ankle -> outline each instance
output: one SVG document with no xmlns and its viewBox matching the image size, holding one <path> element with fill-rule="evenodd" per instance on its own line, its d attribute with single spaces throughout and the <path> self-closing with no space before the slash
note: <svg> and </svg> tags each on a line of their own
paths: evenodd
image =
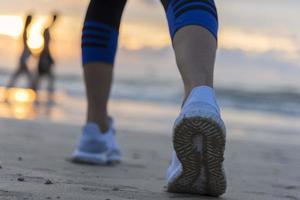
<svg viewBox="0 0 300 200">
<path fill-rule="evenodd" d="M 185 84 L 184 87 L 185 95 L 185 99 L 187 99 L 190 94 L 193 90 L 193 89 L 201 87 L 207 87 L 213 89 L 214 89 L 213 84 L 204 83 L 200 84 L 202 83 L 195 83 L 193 84 Z"/>
<path fill-rule="evenodd" d="M 109 129 L 110 127 L 108 119 L 106 122 L 99 122 L 97 123 L 99 127 L 99 128 L 101 131 L 101 133 L 106 133 Z"/>
<path fill-rule="evenodd" d="M 220 110 L 216 100 L 215 93 L 214 89 L 212 87 L 208 86 L 200 86 L 192 88 L 187 96 L 184 101 L 183 106 L 184 107 L 189 104 L 196 102 L 199 102 L 206 103 L 216 108 L 216 109 L 219 113 Z"/>
<path fill-rule="evenodd" d="M 89 122 L 97 124 L 101 132 L 101 133 L 105 133 L 109 130 L 110 126 L 110 122 L 108 117 L 101 117 L 89 116 L 87 120 L 87 122 Z"/>
</svg>

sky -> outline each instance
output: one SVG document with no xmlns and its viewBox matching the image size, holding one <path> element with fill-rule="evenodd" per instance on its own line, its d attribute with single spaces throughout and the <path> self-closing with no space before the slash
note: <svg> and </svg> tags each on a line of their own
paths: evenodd
<svg viewBox="0 0 300 200">
<path fill-rule="evenodd" d="M 299 88 L 300 64 L 300 25 L 299 0 L 266 0 L 262 1 L 258 0 L 216 0 L 219 13 L 220 24 L 219 45 L 216 74 L 218 83 L 233 85 L 240 84 L 257 86 L 261 82 L 266 86 L 275 87 L 282 86 L 286 87 Z M 54 38 L 53 49 L 59 64 L 67 71 L 71 73 L 71 66 L 80 66 L 80 32 L 84 15 L 88 2 L 87 0 L 11 0 L 0 2 L 0 67 L 13 68 L 16 56 L 20 51 L 20 35 L 23 24 L 23 17 L 28 12 L 34 13 L 36 17 L 32 32 L 33 39 L 30 44 L 34 47 L 41 43 L 39 32 L 47 23 L 49 19 L 48 15 L 54 11 L 59 12 L 61 16 L 53 32 Z M 158 65 L 154 61 L 150 61 L 152 56 L 163 59 L 157 52 L 169 52 L 162 55 L 169 55 L 171 51 L 169 35 L 164 11 L 158 0 L 128 0 L 123 17 L 120 33 L 120 56 L 123 60 L 117 62 L 127 66 L 134 61 L 143 58 L 153 65 Z M 175 65 L 174 61 L 164 61 L 167 65 Z M 222 80 L 225 74 L 231 81 Z M 258 81 L 253 81 L 254 77 Z"/>
</svg>

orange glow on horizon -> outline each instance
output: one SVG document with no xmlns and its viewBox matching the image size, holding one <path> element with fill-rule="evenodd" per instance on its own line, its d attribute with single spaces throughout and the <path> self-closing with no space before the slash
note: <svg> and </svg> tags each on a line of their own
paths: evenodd
<svg viewBox="0 0 300 200">
<path fill-rule="evenodd" d="M 250 31 L 237 27 L 224 26 L 220 32 L 220 45 L 222 48 L 230 50 L 235 49 L 239 49 L 243 51 L 257 53 L 264 53 L 270 51 L 278 51 L 282 52 L 290 58 L 299 58 L 300 40 L 293 37 L 275 32 L 268 33 L 261 30 Z M 144 48 L 159 49 L 171 46 L 171 42 L 167 27 L 162 24 L 148 23 L 144 23 L 140 21 L 126 21 L 122 24 L 120 38 L 120 47 L 130 50 L 140 50 Z M 79 46 L 80 40 L 80 31 L 81 27 L 78 22 L 78 18 L 64 17 L 59 26 L 60 28 L 53 32 L 56 40 L 61 42 L 54 43 L 58 60 L 59 59 L 78 59 L 80 50 Z M 36 54 L 40 53 L 44 45 L 43 30 L 49 23 L 49 16 L 34 16 L 34 19 L 29 28 L 27 44 L 35 55 Z M 16 15 L 0 15 L 0 35 L 6 35 L 15 38 L 21 38 L 24 24 L 24 18 Z"/>
<path fill-rule="evenodd" d="M 4 35 L 12 37 L 16 39 L 21 37 L 23 32 L 24 26 L 24 21 L 23 17 L 15 15 L 0 15 L 0 35 Z M 44 43 L 42 32 L 46 22 L 46 17 L 39 17 L 39 18 L 33 21 L 29 28 L 28 36 L 28 40 L 27 43 L 30 49 L 35 53 L 40 53 L 43 47 Z"/>
<path fill-rule="evenodd" d="M 289 37 L 278 35 L 272 35 L 264 33 L 254 32 L 248 32 L 244 30 L 226 27 L 220 32 L 220 36 L 221 46 L 226 49 L 241 49 L 245 51 L 262 53 L 270 51 L 276 51 L 274 50 L 286 52 L 292 55 L 298 52 L 299 45 Z"/>
<path fill-rule="evenodd" d="M 162 29 L 158 26 L 150 26 L 146 24 L 130 23 L 124 23 L 124 24 L 121 29 L 121 46 L 125 47 L 126 49 L 133 50 L 137 50 L 150 47 L 150 48 L 154 48 L 158 49 L 170 46 L 170 42 L 171 42 L 167 29 Z"/>
<path fill-rule="evenodd" d="M 5 35 L 10 36 L 16 38 L 20 36 L 23 30 L 23 19 L 21 16 L 9 15 L 0 15 L 0 35 Z"/>
</svg>

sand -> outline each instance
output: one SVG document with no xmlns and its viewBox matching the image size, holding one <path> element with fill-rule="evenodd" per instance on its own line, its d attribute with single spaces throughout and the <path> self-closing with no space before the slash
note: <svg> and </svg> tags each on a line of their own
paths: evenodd
<svg viewBox="0 0 300 200">
<path fill-rule="evenodd" d="M 80 126 L 52 123 L 28 121 L 20 121 L 9 119 L 0 119 L 0 200 L 26 199 L 30 200 L 51 199 L 76 199 L 85 200 L 93 199 L 102 200 L 135 199 L 139 200 L 150 199 L 215 199 L 213 198 L 181 194 L 172 194 L 165 192 L 165 183 L 164 179 L 165 171 L 168 165 L 171 148 L 170 134 L 158 134 L 149 127 L 145 127 L 143 131 L 126 130 L 118 129 L 118 138 L 123 150 L 124 160 L 122 164 L 115 166 L 95 166 L 75 165 L 67 160 L 75 145 L 80 131 Z M 300 146 L 282 142 L 276 143 L 271 141 L 265 142 L 252 141 L 229 136 L 227 144 L 225 165 L 228 179 L 228 191 L 221 199 L 234 200 L 295 200 L 300 199 Z M 252 133 L 260 131 L 267 134 L 272 132 L 283 139 L 290 135 L 270 127 L 259 128 L 255 129 L 247 127 L 233 125 L 228 127 L 228 132 L 241 131 L 251 137 Z M 291 134 L 299 134 L 299 132 L 292 132 Z"/>
</svg>

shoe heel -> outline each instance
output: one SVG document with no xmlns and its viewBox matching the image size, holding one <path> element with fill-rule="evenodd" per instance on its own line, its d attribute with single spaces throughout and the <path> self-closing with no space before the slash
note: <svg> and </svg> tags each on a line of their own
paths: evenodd
<svg viewBox="0 0 300 200">
<path fill-rule="evenodd" d="M 174 129 L 173 143 L 177 156 L 181 163 L 183 168 L 182 173 L 173 183 L 169 184 L 168 189 L 169 192 L 193 193 L 213 196 L 219 196 L 225 192 L 226 188 L 226 180 L 224 171 L 222 166 L 225 147 L 225 135 L 221 127 L 210 119 L 201 117 L 192 117 L 188 118 L 183 118 Z"/>
</svg>

